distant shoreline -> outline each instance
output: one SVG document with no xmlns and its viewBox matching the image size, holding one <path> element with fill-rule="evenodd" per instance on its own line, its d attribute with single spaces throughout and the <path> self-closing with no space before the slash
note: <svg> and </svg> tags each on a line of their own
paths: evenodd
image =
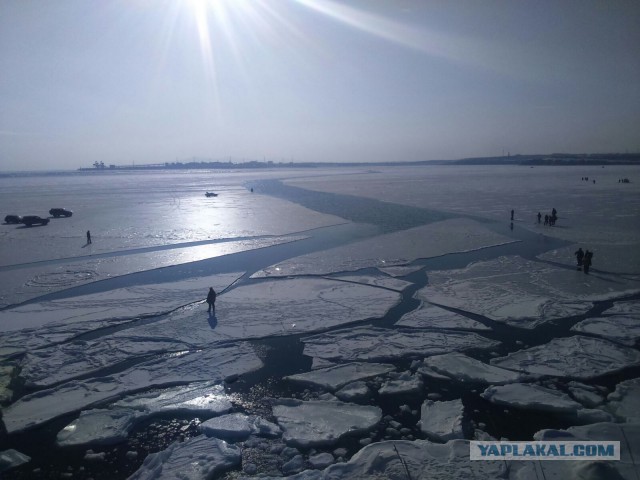
<svg viewBox="0 0 640 480">
<path fill-rule="evenodd" d="M 224 162 L 218 161 L 196 160 L 185 162 L 168 162 L 160 164 L 124 165 L 112 165 L 96 164 L 92 167 L 81 168 L 77 171 L 150 170 L 218 169 L 254 169 L 277 168 L 303 168 L 403 166 L 438 165 L 523 165 L 527 166 L 544 165 L 558 166 L 569 165 L 640 165 L 640 154 L 617 154 L 588 154 L 512 155 L 496 157 L 477 157 L 454 160 L 434 160 L 407 162 L 313 162 L 309 163 L 291 162 L 254 161 L 235 163 L 231 161 Z"/>
</svg>

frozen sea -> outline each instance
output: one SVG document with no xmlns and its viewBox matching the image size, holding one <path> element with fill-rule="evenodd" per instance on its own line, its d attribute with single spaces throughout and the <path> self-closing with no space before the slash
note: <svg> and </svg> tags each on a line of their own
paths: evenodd
<svg viewBox="0 0 640 480">
<path fill-rule="evenodd" d="M 73 210 L 71 218 L 52 218 L 47 226 L 0 225 L 0 406 L 0 475 L 3 479 L 246 478 L 437 478 L 639 478 L 640 449 L 640 167 L 415 166 L 411 167 L 324 168 L 222 171 L 119 171 L 0 175 L 0 204 L 5 214 L 46 216 L 53 206 Z M 591 462 L 518 462 L 480 465 L 468 460 L 468 440 L 554 438 L 622 440 L 622 461 L 604 466 Z M 574 254 L 578 247 L 595 252 L 589 276 L 577 269 Z M 210 286 L 219 293 L 214 314 L 208 314 L 204 300 Z M 558 222 L 552 228 L 536 221 L 556 208 Z"/>
</svg>

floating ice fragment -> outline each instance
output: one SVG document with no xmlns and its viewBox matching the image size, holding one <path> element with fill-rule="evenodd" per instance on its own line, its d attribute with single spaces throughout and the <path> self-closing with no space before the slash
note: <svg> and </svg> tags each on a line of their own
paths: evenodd
<svg viewBox="0 0 640 480">
<path fill-rule="evenodd" d="M 380 422 L 382 415 L 380 408 L 373 406 L 363 406 L 333 401 L 304 401 L 282 399 L 273 406 L 273 414 L 284 431 L 283 438 L 288 445 L 305 448 L 335 444 L 342 436 L 363 433 L 373 428 Z"/>
<path fill-rule="evenodd" d="M 132 480 L 161 480 L 165 479 L 198 480 L 206 478 L 212 478 L 215 474 L 240 464 L 241 460 L 241 453 L 238 447 L 215 438 L 209 438 L 202 435 L 187 440 L 183 443 L 178 442 L 172 443 L 166 450 L 148 455 L 139 469 L 128 478 Z"/>
<path fill-rule="evenodd" d="M 224 386 L 214 382 L 196 382 L 191 384 L 129 396 L 114 403 L 115 407 L 138 409 L 147 411 L 151 413 L 164 412 L 186 413 L 219 415 L 228 412 L 233 408 L 229 397 L 225 392 Z"/>
<path fill-rule="evenodd" d="M 386 380 L 379 390 L 379 395 L 391 395 L 408 394 L 420 392 L 423 387 L 423 383 L 419 375 L 415 374 L 410 374 L 406 371 L 398 377 L 399 378 Z"/>
<path fill-rule="evenodd" d="M 81 412 L 80 416 L 61 430 L 56 437 L 56 443 L 60 446 L 95 445 L 106 445 L 115 444 L 124 441 L 135 424 L 147 416 L 146 412 L 142 412 L 129 409 L 118 409 L 110 410 L 96 409 Z"/>
<path fill-rule="evenodd" d="M 326 358 L 332 360 L 361 360 L 368 361 L 392 359 L 413 356 L 420 356 L 440 354 L 455 351 L 461 351 L 475 348 L 490 349 L 498 346 L 499 342 L 482 337 L 474 333 L 447 331 L 425 331 L 390 329 L 385 329 L 370 327 L 359 327 L 303 338 L 305 355 Z"/>
<path fill-rule="evenodd" d="M 573 400 L 567 395 L 559 391 L 550 389 L 534 384 L 519 384 L 515 383 L 501 386 L 492 386 L 487 388 L 481 395 L 485 399 L 498 405 L 503 405 L 526 410 L 536 410 L 554 412 L 575 412 L 583 408 L 581 404 Z"/>
<path fill-rule="evenodd" d="M 246 439 L 253 431 L 253 426 L 250 417 L 241 413 L 233 413 L 210 419 L 200 424 L 199 428 L 207 437 L 215 437 L 227 441 L 233 442 Z"/>
<path fill-rule="evenodd" d="M 347 402 L 351 402 L 360 403 L 369 398 L 371 392 L 367 384 L 363 381 L 356 381 L 348 384 L 338 391 L 336 393 L 336 397 L 343 401 Z"/>
<path fill-rule="evenodd" d="M 462 315 L 428 303 L 422 303 L 419 308 L 404 315 L 395 325 L 416 328 L 430 328 L 480 330 L 491 330 L 490 328 L 477 321 L 471 319 Z"/>
<path fill-rule="evenodd" d="M 21 465 L 30 461 L 31 459 L 29 456 L 25 455 L 18 451 L 13 449 L 8 449 L 0 452 L 0 473 L 5 471 Z"/>
<path fill-rule="evenodd" d="M 621 344 L 632 346 L 640 339 L 640 314 L 623 314 L 589 318 L 578 323 L 571 328 L 572 331 L 600 336 Z"/>
<path fill-rule="evenodd" d="M 439 441 L 445 442 L 449 440 L 463 438 L 462 424 L 464 412 L 464 408 L 461 399 L 449 401 L 435 401 L 427 400 L 422 404 L 420 426 L 421 430 L 428 436 Z"/>
<path fill-rule="evenodd" d="M 496 366 L 538 375 L 547 375 L 561 377 L 571 377 L 579 379 L 586 379 L 595 377 L 620 370 L 640 363 L 640 352 L 605 340 L 577 335 L 572 337 L 556 338 L 546 344 L 511 353 L 505 357 L 492 358 L 490 363 Z"/>
<path fill-rule="evenodd" d="M 447 354 L 428 357 L 424 359 L 423 365 L 428 368 L 455 381 L 484 383 L 493 384 L 501 384 L 517 382 L 524 376 L 520 373 L 489 365 L 460 353 L 453 352 Z"/>
<path fill-rule="evenodd" d="M 395 370 L 394 365 L 386 364 L 357 362 L 353 362 L 314 370 L 304 373 L 284 377 L 285 380 L 318 386 L 333 392 L 334 391 L 353 381 L 365 379 L 390 372 Z"/>
</svg>

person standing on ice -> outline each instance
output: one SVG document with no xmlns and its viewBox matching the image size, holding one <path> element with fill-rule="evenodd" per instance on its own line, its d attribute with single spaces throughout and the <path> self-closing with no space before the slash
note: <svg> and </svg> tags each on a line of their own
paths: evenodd
<svg viewBox="0 0 640 480">
<path fill-rule="evenodd" d="M 211 313 L 211 312 L 215 313 L 215 309 L 216 293 L 212 287 L 210 287 L 207 297 L 206 301 L 208 304 L 208 312 Z"/>
<path fill-rule="evenodd" d="M 581 247 L 573 254 L 576 256 L 577 262 L 577 269 L 580 270 L 583 264 L 583 260 L 585 255 Z"/>
<path fill-rule="evenodd" d="M 539 211 L 537 215 L 538 224 L 542 223 L 541 222 L 541 214 Z"/>
<path fill-rule="evenodd" d="M 588 274 L 590 266 L 591 266 L 593 253 L 591 251 L 587 250 L 586 251 L 583 260 L 583 270 L 585 274 Z"/>
<path fill-rule="evenodd" d="M 513 221 L 514 219 L 514 211 L 512 208 L 511 213 L 511 215 L 510 220 Z"/>
<path fill-rule="evenodd" d="M 91 244 L 92 242 L 91 238 L 91 234 L 89 230 L 86 232 L 87 244 Z"/>
</svg>

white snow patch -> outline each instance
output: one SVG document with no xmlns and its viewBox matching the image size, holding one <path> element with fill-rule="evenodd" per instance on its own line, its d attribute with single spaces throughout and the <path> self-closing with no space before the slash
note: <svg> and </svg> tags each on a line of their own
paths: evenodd
<svg viewBox="0 0 640 480">
<path fill-rule="evenodd" d="M 586 379 L 617 371 L 640 363 L 640 352 L 605 340 L 577 335 L 572 337 L 556 338 L 546 344 L 511 353 L 504 357 L 493 358 L 490 362 L 492 365 L 536 375 L 547 375 L 559 377 L 571 377 L 579 379 Z"/>
<path fill-rule="evenodd" d="M 486 383 L 491 384 L 502 384 L 519 382 L 524 376 L 520 373 L 489 365 L 460 353 L 453 352 L 448 354 L 432 356 L 424 359 L 423 365 L 436 372 L 450 378 L 454 381 Z"/>
<path fill-rule="evenodd" d="M 237 446 L 228 444 L 221 440 L 201 435 L 182 442 L 174 442 L 165 450 L 148 455 L 139 469 L 128 478 L 132 480 L 160 480 L 164 479 L 199 480 L 206 478 L 211 478 L 217 473 L 240 464 L 241 460 L 241 451 Z"/>
<path fill-rule="evenodd" d="M 434 402 L 430 400 L 424 401 L 421 407 L 420 429 L 428 436 L 439 441 L 445 442 L 449 440 L 463 438 L 463 434 L 462 425 L 464 413 L 464 408 L 461 399 L 447 401 L 438 401 Z"/>
<path fill-rule="evenodd" d="M 363 406 L 333 401 L 304 401 L 281 399 L 273 407 L 273 414 L 284 431 L 283 438 L 286 443 L 291 446 L 306 448 L 334 444 L 343 436 L 363 433 L 372 429 L 380 422 L 382 415 L 380 408 L 373 406 Z"/>
<path fill-rule="evenodd" d="M 356 362 L 343 364 L 319 369 L 304 373 L 284 377 L 285 380 L 322 387 L 332 392 L 337 390 L 349 383 L 358 380 L 366 379 L 387 373 L 395 370 L 395 366 L 388 364 Z"/>
<path fill-rule="evenodd" d="M 416 356 L 433 355 L 476 348 L 489 349 L 496 347 L 500 343 L 483 337 L 474 333 L 447 331 L 394 330 L 369 327 L 358 327 L 304 338 L 304 354 L 309 356 L 326 358 L 332 360 L 354 360 L 371 361 Z"/>
<path fill-rule="evenodd" d="M 385 234 L 369 239 L 356 242 L 351 244 L 297 257 L 269 267 L 251 276 L 253 277 L 303 275 L 321 275 L 337 272 L 354 271 L 370 267 L 382 268 L 392 266 L 404 265 L 416 259 L 436 257 L 450 253 L 470 251 L 496 245 L 501 245 L 514 242 L 511 238 L 492 232 L 480 223 L 469 219 L 458 218 L 438 222 L 393 233 Z"/>
</svg>

